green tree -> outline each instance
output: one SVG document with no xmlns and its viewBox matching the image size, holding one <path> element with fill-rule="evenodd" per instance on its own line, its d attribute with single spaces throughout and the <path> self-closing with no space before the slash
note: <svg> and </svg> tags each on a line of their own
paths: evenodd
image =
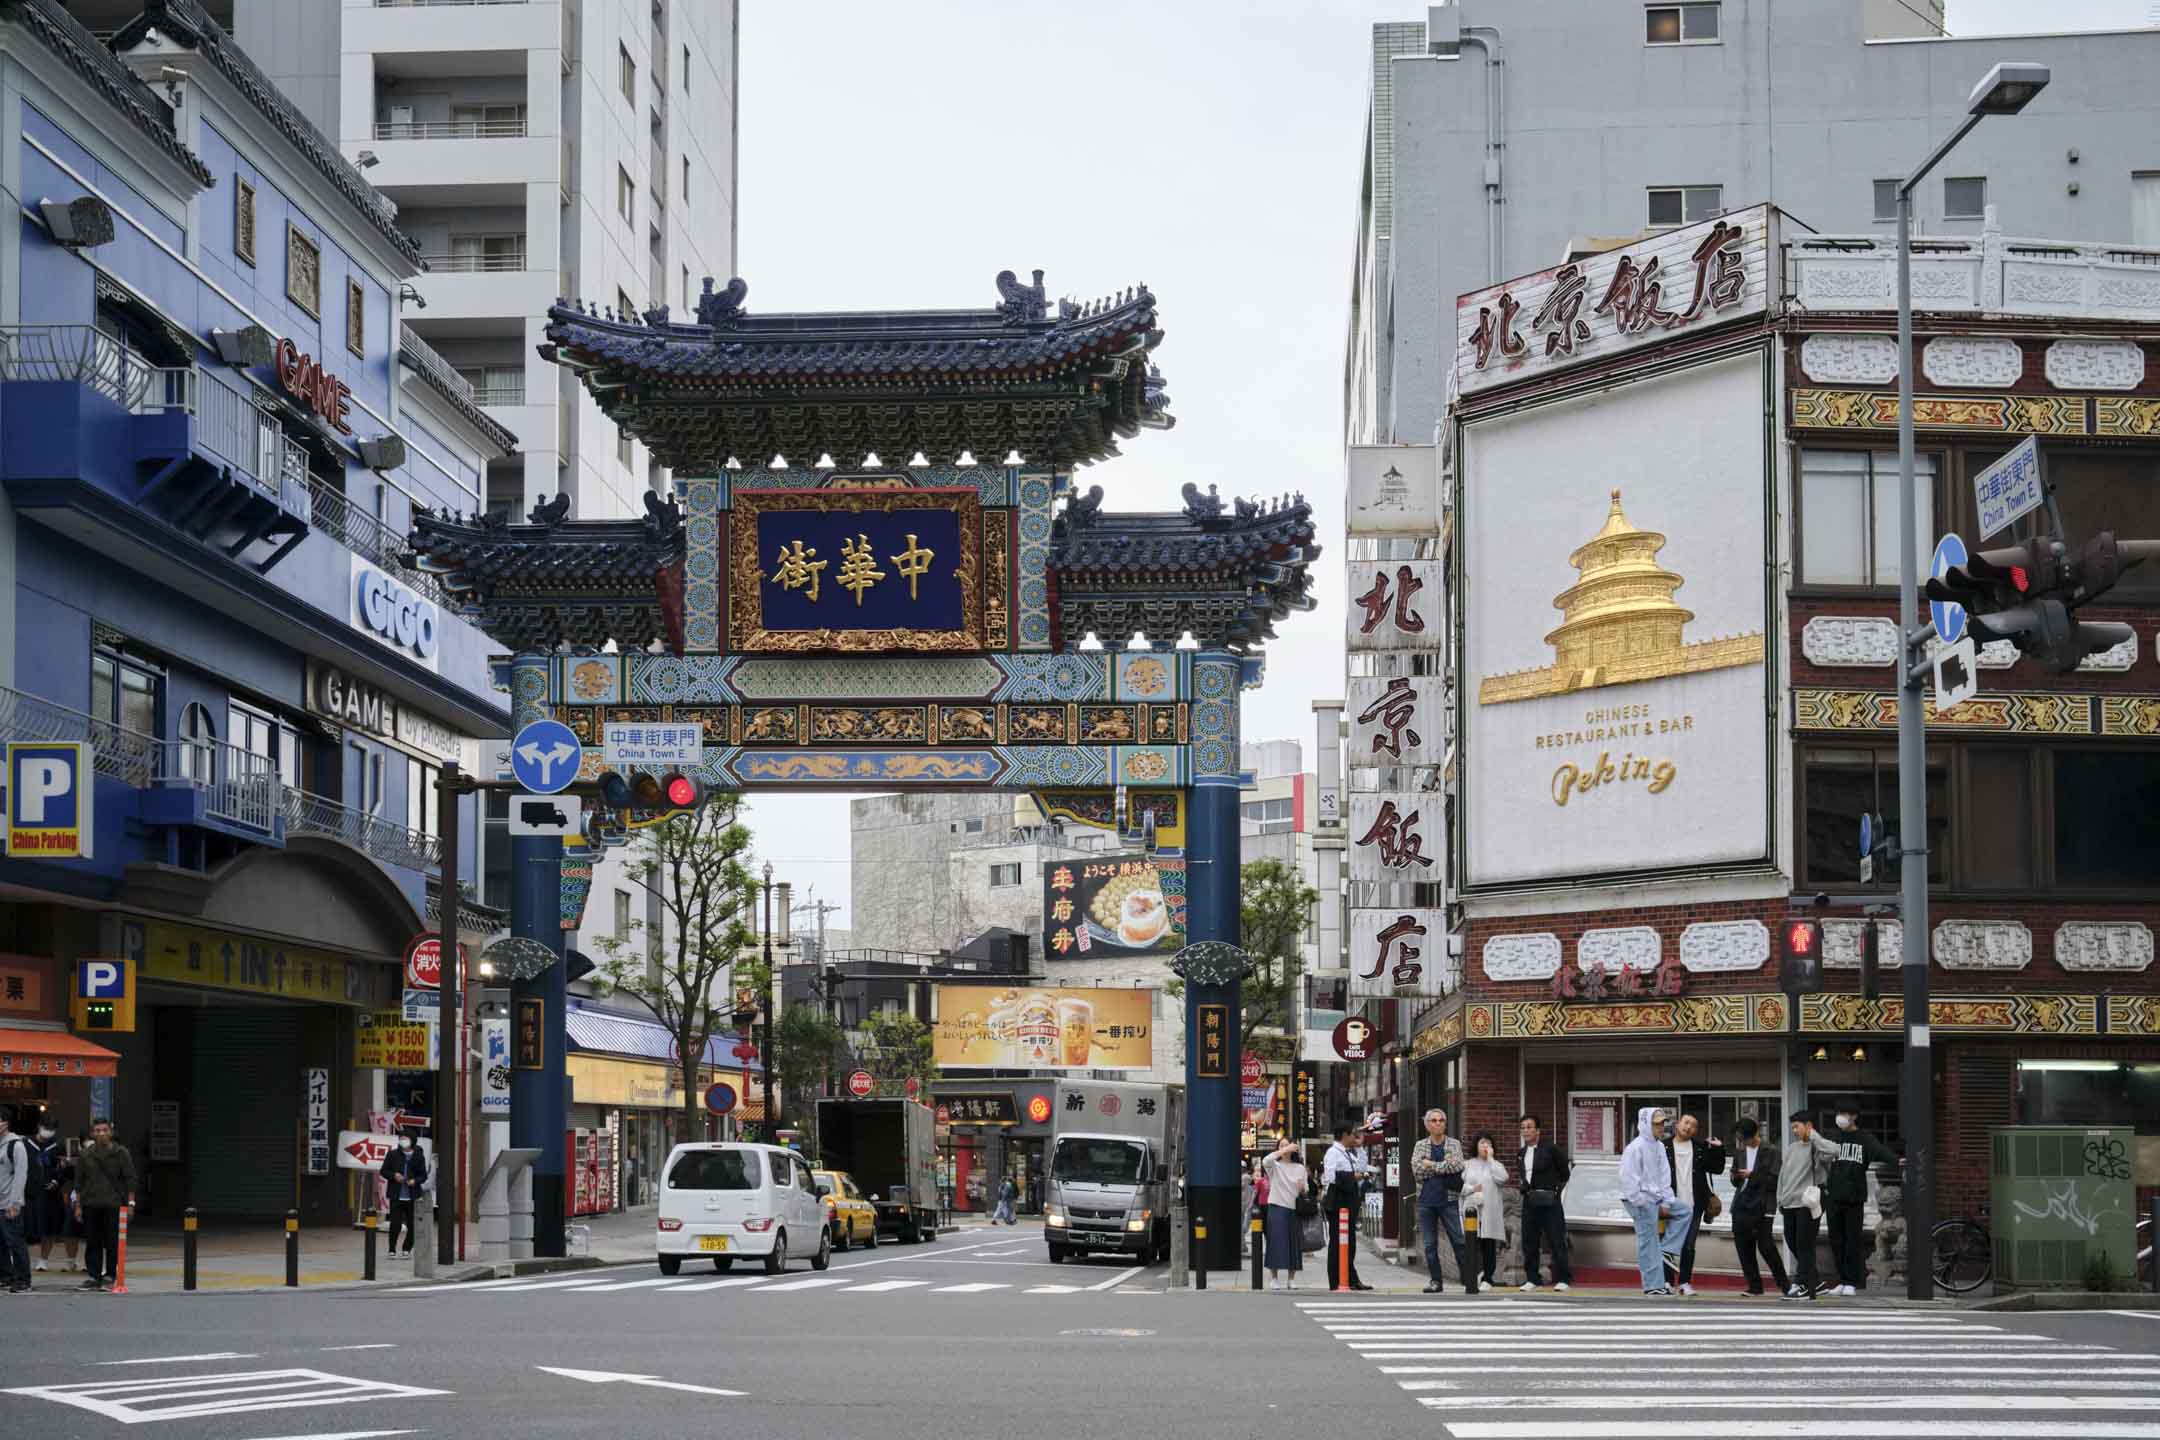
<svg viewBox="0 0 2160 1440">
<path fill-rule="evenodd" d="M 743 860 L 750 842 L 749 830 L 739 822 L 736 797 L 722 794 L 696 810 L 636 831 L 630 845 L 629 880 L 657 900 L 665 922 L 654 932 L 643 919 L 633 919 L 626 934 L 601 938 L 598 944 L 604 955 L 592 978 L 598 991 L 621 993 L 641 1003 L 673 1037 L 682 1085 L 683 1107 L 676 1124 L 677 1141 L 688 1141 L 700 1133 L 700 1069 L 712 1033 L 727 1026 L 733 1000 L 726 983 L 733 963 L 752 933 L 748 923 L 756 887 Z"/>
<path fill-rule="evenodd" d="M 938 1069 L 933 1058 L 933 1028 L 912 1014 L 882 1014 L 871 1015 L 863 1028 L 878 1053 L 870 1068 L 878 1081 L 877 1094 L 906 1098 L 906 1082 L 911 1079 L 917 1083 L 916 1099 L 927 1099 L 932 1082 L 938 1078 Z"/>
<path fill-rule="evenodd" d="M 1297 1002 L 1304 968 L 1300 946 L 1319 892 L 1303 883 L 1294 869 L 1275 859 L 1261 859 L 1242 866 L 1240 905 L 1241 945 L 1251 959 L 1254 971 L 1241 985 L 1241 1047 L 1271 1060 L 1295 1059 Z M 1186 987 L 1181 979 L 1172 979 L 1165 987 L 1172 996 L 1183 996 Z M 1286 1038 L 1256 1036 L 1262 1027 L 1278 1028 Z"/>
<path fill-rule="evenodd" d="M 830 1078 L 844 1049 L 845 1035 L 816 1000 L 808 1000 L 788 1005 L 773 1028 L 772 1055 L 767 1060 L 772 1084 L 787 1092 L 790 1100 L 785 1113 L 794 1116 L 794 1127 L 807 1130 L 811 1136 L 810 1154 L 817 1155 L 816 1106 L 796 1103 Z M 768 1138 L 774 1138 L 773 1130 L 767 1129 Z"/>
</svg>

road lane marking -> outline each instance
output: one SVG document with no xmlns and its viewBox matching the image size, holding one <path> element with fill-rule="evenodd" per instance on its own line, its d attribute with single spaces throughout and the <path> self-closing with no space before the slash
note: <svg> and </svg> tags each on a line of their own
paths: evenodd
<svg viewBox="0 0 2160 1440">
<path fill-rule="evenodd" d="M 620 1282 L 595 1284 L 584 1287 L 580 1293 L 589 1294 L 670 1287 L 687 1283 L 676 1277 L 660 1276 Z"/>
<path fill-rule="evenodd" d="M 1671 1440 L 1671 1422 L 1621 1422 L 1572 1419 L 1556 1423 L 1487 1423 L 1449 1420 L 1445 1427 L 1456 1440 Z M 2100 1421 L 2086 1422 L 2039 1422 L 2019 1426 L 2015 1440 L 2160 1440 L 2160 1424 Z M 1854 1432 L 1854 1423 L 1849 1419 L 1829 1421 L 1734 1420 L 1717 1422 L 1719 1436 L 1753 1440 L 1778 1437 L 1782 1440 L 1844 1440 Z M 1900 1440 L 2005 1440 L 2006 1433 L 2000 1420 L 1985 1419 L 1969 1421 L 1895 1421 L 1865 1425 L 1866 1433 Z M 1434 1409 L 1455 1403 L 1451 1398 L 1433 1401 Z M 2060 1407 L 2060 1399 L 2050 1399 L 2049 1404 Z"/>
<path fill-rule="evenodd" d="M 1100 1283 L 1087 1287 L 1088 1290 L 1097 1292 L 1112 1289 L 1127 1280 L 1144 1272 L 1149 1267 L 1142 1265 L 1130 1268 Z"/>
<path fill-rule="evenodd" d="M 866 1293 L 882 1293 L 930 1285 L 933 1282 L 926 1280 L 891 1280 L 855 1286 L 845 1293 L 853 1294 Z"/>
<path fill-rule="evenodd" d="M 384 1342 L 378 1343 L 318 1347 L 325 1352 L 356 1351 L 391 1349 L 398 1348 L 395 1343 Z"/>
<path fill-rule="evenodd" d="M 150 1357 L 135 1359 L 95 1362 L 98 1366 L 107 1367 L 189 1363 L 252 1358 L 260 1358 L 257 1352 L 211 1352 L 194 1355 Z"/>
<path fill-rule="evenodd" d="M 127 1424 L 274 1410 L 450 1395 L 451 1391 L 360 1379 L 302 1367 L 264 1371 L 185 1375 L 140 1381 L 101 1381 L 5 1390 L 2 1394 L 49 1400 Z"/>
<path fill-rule="evenodd" d="M 760 1293 L 767 1294 L 808 1290 L 849 1283 L 844 1277 L 822 1276 L 813 1276 L 766 1286 Z"/>
<path fill-rule="evenodd" d="M 536 1366 L 541 1372 L 594 1384 L 609 1384 L 620 1383 L 649 1388 L 665 1389 L 697 1394 L 726 1397 L 741 1397 L 747 1392 L 665 1380 L 654 1376 L 627 1373 L 591 1371 L 578 1369 Z"/>
<path fill-rule="evenodd" d="M 1011 1288 L 1009 1284 L 984 1282 L 969 1283 L 938 1287 L 930 1293 L 970 1294 Z"/>
<path fill-rule="evenodd" d="M 689 1293 L 750 1286 L 762 1284 L 769 1277 L 759 1276 L 732 1277 L 680 1285 L 672 1293 L 685 1294 Z"/>
<path fill-rule="evenodd" d="M 1029 1294 L 1059 1294 L 1080 1293 L 1086 1291 L 1088 1287 L 1069 1285 L 1044 1285 L 1030 1288 L 1022 1293 Z"/>
<path fill-rule="evenodd" d="M 2116 1366 L 2003 1366 L 1990 1363 L 1989 1375 L 2072 1376 L 2160 1376 L 2160 1367 L 2128 1365 Z M 1576 1360 L 1546 1364 L 1514 1365 L 1477 1364 L 1477 1374 L 1580 1375 L 1582 1367 Z M 1900 1365 L 1882 1375 L 1969 1375 L 1971 1366 L 1961 1365 Z M 1390 1375 L 1462 1375 L 1463 1366 L 1380 1365 L 1379 1373 Z M 1677 1366 L 1660 1363 L 1658 1374 L 1731 1375 L 1731 1363 Z M 1751 1376 L 1821 1376 L 1820 1366 L 1762 1367 L 1751 1364 L 1746 1372 Z M 1840 1377 L 1840 1383 L 1857 1383 L 1859 1376 Z M 2152 1358 L 2125 1354 L 2125 1361 Z M 1548 1389 L 1556 1382 L 1544 1382 Z"/>
<path fill-rule="evenodd" d="M 321 1434 L 297 1435 L 278 1437 L 263 1437 L 263 1440 L 377 1440 L 381 1437 L 407 1436 L 419 1433 L 413 1430 L 368 1430 Z"/>
</svg>

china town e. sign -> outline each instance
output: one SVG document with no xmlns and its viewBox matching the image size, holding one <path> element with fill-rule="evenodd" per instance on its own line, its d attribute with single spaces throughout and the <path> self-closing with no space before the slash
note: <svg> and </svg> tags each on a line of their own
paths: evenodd
<svg viewBox="0 0 2160 1440">
<path fill-rule="evenodd" d="M 1772 210 L 1767 204 L 1654 235 L 1632 244 L 1467 294 L 1457 300 L 1457 393 L 1469 395 L 1660 343 L 1682 332 L 1762 313 L 1767 307 Z"/>
</svg>

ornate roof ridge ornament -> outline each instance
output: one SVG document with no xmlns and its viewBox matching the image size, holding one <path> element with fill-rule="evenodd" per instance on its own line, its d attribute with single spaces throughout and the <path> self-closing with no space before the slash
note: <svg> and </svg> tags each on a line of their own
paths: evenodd
<svg viewBox="0 0 2160 1440">
<path fill-rule="evenodd" d="M 1033 285 L 1022 285 L 1012 270 L 1002 270 L 996 277 L 995 283 L 1002 301 L 997 308 L 1007 324 L 1012 325 L 1043 321 L 1047 316 L 1047 298 L 1043 281 L 1044 271 L 1039 268 L 1032 270 Z"/>
<path fill-rule="evenodd" d="M 697 322 L 716 331 L 734 328 L 745 315 L 743 303 L 747 295 L 747 282 L 740 276 L 731 277 L 724 289 L 716 292 L 714 278 L 706 275 L 703 281 L 702 292 L 696 307 Z"/>
</svg>

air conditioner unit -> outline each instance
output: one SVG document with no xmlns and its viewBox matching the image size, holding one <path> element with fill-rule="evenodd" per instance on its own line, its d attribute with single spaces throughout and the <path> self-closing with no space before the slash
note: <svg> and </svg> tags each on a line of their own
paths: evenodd
<svg viewBox="0 0 2160 1440">
<path fill-rule="evenodd" d="M 275 339 L 266 328 L 258 324 L 251 324 L 240 329 L 212 328 L 209 337 L 220 360 L 227 364 L 245 366 L 267 366 L 274 361 Z"/>
<path fill-rule="evenodd" d="M 407 449 L 404 439 L 394 433 L 360 440 L 357 445 L 362 461 L 368 468 L 379 471 L 396 469 L 406 463 Z"/>
<path fill-rule="evenodd" d="M 71 201 L 61 202 L 41 200 L 39 206 L 42 218 L 56 242 L 70 248 L 91 248 L 110 243 L 116 234 L 113 210 L 105 201 L 93 196 L 84 196 Z"/>
</svg>

